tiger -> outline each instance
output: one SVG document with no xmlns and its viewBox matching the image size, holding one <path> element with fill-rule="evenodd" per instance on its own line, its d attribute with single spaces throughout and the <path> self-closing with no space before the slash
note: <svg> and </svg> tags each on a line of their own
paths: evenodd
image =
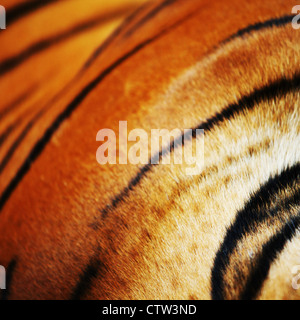
<svg viewBox="0 0 300 320">
<path fill-rule="evenodd" d="M 7 16 L 6 29 L 0 30 L 0 91 L 0 264 L 6 271 L 6 290 L 0 290 L 1 300 L 249 300 L 300 299 L 297 274 L 300 261 L 300 35 L 297 2 L 290 0 L 152 0 L 96 0 L 48 1 L 1 0 Z M 118 133 L 119 121 L 126 121 L 128 132 L 137 128 L 149 135 L 153 129 L 177 130 L 168 143 L 164 143 L 164 134 L 156 153 L 157 163 L 108 163 L 100 166 L 95 153 L 107 140 L 94 139 L 102 128 Z M 193 175 L 187 175 L 188 162 L 177 163 L 171 158 L 189 149 L 195 153 L 195 141 L 204 143 L 202 170 Z M 124 131 L 116 136 L 115 152 L 119 158 L 138 141 L 129 141 L 126 147 L 119 141 L 124 140 Z M 183 141 L 185 129 L 191 130 L 190 138 Z M 162 164 L 167 155 L 173 160 L 168 164 Z M 204 133 L 197 137 L 197 130 Z"/>
</svg>

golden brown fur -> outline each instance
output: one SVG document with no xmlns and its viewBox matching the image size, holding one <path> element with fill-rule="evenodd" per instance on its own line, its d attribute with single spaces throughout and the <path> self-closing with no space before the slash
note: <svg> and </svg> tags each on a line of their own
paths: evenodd
<svg viewBox="0 0 300 320">
<path fill-rule="evenodd" d="M 142 2 L 115 0 L 105 11 L 102 1 L 90 1 L 95 7 L 89 7 L 78 0 L 62 4 L 50 4 L 17 21 L 0 34 L 1 46 L 0 61 L 19 54 L 41 38 L 51 38 L 81 23 L 95 19 L 103 22 L 33 54 L 4 74 L 0 81 L 0 89 L 5 95 L 0 104 L 0 135 L 10 132 L 0 147 L 0 163 L 21 134 L 22 140 L 0 174 L 1 213 L 0 218 L 0 264 L 7 267 L 15 260 L 8 298 L 15 299 L 208 299 L 212 298 L 212 272 L 217 253 L 238 214 L 261 188 L 271 179 L 300 162 L 300 104 L 299 81 L 293 79 L 300 74 L 300 31 L 292 28 L 290 23 L 264 28 L 231 38 L 234 34 L 250 25 L 289 15 L 295 3 L 291 1 L 189 0 L 167 1 L 162 9 L 154 11 L 163 1 L 152 1 L 143 5 L 124 25 L 90 64 L 85 63 L 113 29 Z M 99 144 L 95 140 L 96 133 L 104 127 L 118 131 L 119 120 L 128 120 L 128 129 L 141 128 L 149 132 L 154 128 L 194 128 L 237 103 L 242 110 L 206 129 L 204 171 L 198 176 L 186 176 L 185 165 L 158 165 L 141 175 L 141 165 L 99 165 L 94 157 Z M 290 198 L 299 192 L 299 173 L 293 183 L 274 192 L 265 203 L 267 213 L 275 208 L 280 214 L 264 221 L 238 241 L 229 259 L 229 268 L 225 270 L 223 299 L 239 299 L 263 246 L 280 232 L 286 221 L 299 215 L 299 201 L 286 206 L 277 205 L 278 199 Z M 296 232 L 270 266 L 267 276 L 255 298 L 268 299 L 299 299 L 300 291 L 292 289 L 292 267 L 300 264 L 299 248 L 300 235 Z M 275 96 L 254 100 L 253 107 L 244 108 L 245 98 L 273 84 Z M 78 103 L 52 133 L 46 131 L 65 109 Z M 6 191 L 30 155 L 31 166 L 21 170 L 22 176 L 11 192 Z M 102 72 L 103 76 L 87 95 L 79 96 Z M 295 88 L 281 92 L 282 80 Z M 132 188 L 126 189 L 134 177 L 141 178 Z M 35 146 L 48 139 L 41 150 Z M 139 23 L 152 11 L 149 20 Z M 53 14 L 59 17 L 51 26 Z"/>
</svg>

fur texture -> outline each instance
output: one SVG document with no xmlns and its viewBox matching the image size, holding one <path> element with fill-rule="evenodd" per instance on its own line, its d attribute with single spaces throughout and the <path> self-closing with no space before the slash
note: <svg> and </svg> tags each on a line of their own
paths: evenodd
<svg viewBox="0 0 300 320">
<path fill-rule="evenodd" d="M 300 264 L 299 204 L 300 180 L 299 164 L 300 156 L 300 31 L 291 27 L 293 1 L 187 0 L 162 0 L 147 2 L 137 8 L 141 1 L 116 1 L 109 7 L 101 1 L 83 1 L 48 3 L 18 16 L 0 35 L 2 49 L 0 53 L 0 89 L 3 94 L 0 106 L 0 262 L 9 272 L 9 289 L 2 298 L 23 299 L 300 299 L 300 291 L 292 288 L 292 267 Z M 141 128 L 150 133 L 151 129 L 161 128 L 172 129 L 203 128 L 205 143 L 204 168 L 199 176 L 186 176 L 186 165 L 99 165 L 94 157 L 99 144 L 94 138 L 99 129 L 110 128 L 117 132 L 120 120 L 128 120 L 128 129 Z M 125 20 L 103 44 L 104 38 L 121 23 L 126 15 Z M 23 1 L 16 1 L 10 12 Z M 183 148 L 191 146 L 193 141 L 186 142 Z M 181 151 L 175 147 L 172 154 Z"/>
</svg>

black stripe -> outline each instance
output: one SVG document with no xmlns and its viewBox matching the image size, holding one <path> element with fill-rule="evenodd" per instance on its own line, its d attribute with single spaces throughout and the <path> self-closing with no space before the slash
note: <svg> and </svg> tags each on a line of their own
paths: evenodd
<svg viewBox="0 0 300 320">
<path fill-rule="evenodd" d="M 212 291 L 212 299 L 217 300 L 221 300 L 225 299 L 224 292 L 224 275 L 229 266 L 230 256 L 234 251 L 239 241 L 247 234 L 254 231 L 256 226 L 268 220 L 277 218 L 281 211 L 279 209 L 289 210 L 291 204 L 299 204 L 300 198 L 300 193 L 299 191 L 289 198 L 287 199 L 284 198 L 280 200 L 279 193 L 282 190 L 295 187 L 296 183 L 299 183 L 300 175 L 300 162 L 291 168 L 286 169 L 281 174 L 269 179 L 250 199 L 242 210 L 237 213 L 235 221 L 228 229 L 225 237 L 217 253 L 214 261 L 214 265 L 212 269 L 211 281 Z M 271 201 L 277 194 L 277 199 L 276 206 L 270 210 L 269 206 Z"/>
<path fill-rule="evenodd" d="M 54 102 L 65 90 L 69 85 L 68 83 L 64 88 L 51 99 L 50 100 L 27 124 L 10 147 L 5 155 L 3 159 L 0 163 L 0 174 L 2 173 L 12 157 L 14 155 L 18 148 L 25 139 L 28 134 L 31 130 L 32 128 L 37 122 L 45 113 L 47 111 L 50 109 Z M 17 120 L 21 120 L 22 116 L 21 117 Z"/>
<path fill-rule="evenodd" d="M 97 254 L 94 255 L 88 265 L 83 272 L 80 277 L 78 282 L 71 295 L 71 300 L 79 300 L 84 297 L 87 291 L 91 288 L 93 281 L 94 280 L 100 275 L 106 272 L 106 268 L 103 262 L 98 258 L 99 254 L 98 250 L 97 249 Z"/>
<path fill-rule="evenodd" d="M 3 193 L 0 199 L 0 211 L 15 188 L 29 169 L 31 164 L 39 155 L 56 130 L 64 119 L 68 118 L 73 111 L 93 88 L 112 70 L 125 60 L 128 58 L 126 54 L 110 67 L 109 67 L 97 78 L 84 88 L 82 92 L 76 97 L 62 114 L 60 114 L 52 126 L 48 128 L 43 138 L 38 141 L 28 157 L 28 160 L 24 163 Z M 238 104 L 230 106 L 203 124 L 202 124 L 197 128 L 193 129 L 193 135 L 195 135 L 196 129 L 204 129 L 208 130 L 217 124 L 229 118 L 243 108 L 243 105 L 239 105 L 243 102 L 242 98 Z M 151 171 L 152 165 L 145 165 L 131 181 L 128 187 L 126 188 L 112 200 L 111 205 L 107 205 L 102 211 L 103 217 L 110 210 L 111 206 L 115 207 L 123 198 L 127 196 L 130 190 L 137 185 L 147 172 Z M 295 76 L 295 78 L 291 80 L 284 79 L 280 82 L 254 92 L 253 96 L 244 98 L 245 102 L 254 98 L 264 95 L 264 91 L 270 91 L 275 90 L 273 86 L 277 87 L 283 84 L 285 90 L 288 85 L 290 85 L 299 87 L 299 76 Z M 171 26 L 158 35 L 146 41 L 139 45 L 128 54 L 130 56 L 145 46 L 153 41 L 161 35 L 165 33 L 175 26 Z"/>
<path fill-rule="evenodd" d="M 26 137 L 29 132 L 39 118 L 43 115 L 46 110 L 46 109 L 47 108 L 43 109 L 31 120 L 29 122 L 15 140 L 8 150 L 3 159 L 0 163 L 0 174 L 2 174 L 2 173 L 12 157 L 20 145 Z"/>
<path fill-rule="evenodd" d="M 33 1 L 28 1 L 18 4 L 15 6 L 7 10 L 7 24 L 10 25 L 16 21 L 17 20 L 25 16 L 26 15 L 31 13 L 47 5 L 52 2 L 54 2 L 57 0 L 31 0 Z"/>
<path fill-rule="evenodd" d="M 95 51 L 83 66 L 79 72 L 76 77 L 93 63 L 93 62 L 107 47 L 111 43 L 115 37 L 117 37 L 126 25 L 145 7 L 149 3 L 146 3 L 142 6 L 141 6 L 128 17 L 125 20 L 120 27 L 115 30 L 111 36 L 109 36 L 107 40 L 97 49 Z M 0 164 L 0 174 L 2 173 L 11 158 L 19 146 L 23 141 L 26 137 L 30 130 L 40 117 L 43 115 L 47 108 L 45 108 L 35 117 L 28 124 L 21 133 L 8 151 L 3 160 Z M 20 102 L 26 97 L 28 93 L 24 95 L 11 105 L 0 112 L 0 119 L 13 110 L 17 105 Z M 2 140 L 2 134 L 0 137 L 0 147 Z M 5 134 L 5 139 L 7 136 Z"/>
<path fill-rule="evenodd" d="M 87 60 L 82 68 L 81 72 L 88 68 L 100 54 L 102 54 L 105 49 L 117 38 L 128 24 L 146 7 L 150 4 L 147 1 L 146 3 L 139 7 L 121 23 L 121 24 L 104 42 L 95 50 Z"/>
<path fill-rule="evenodd" d="M 250 25 L 245 28 L 241 29 L 222 42 L 222 43 L 226 43 L 234 39 L 243 37 L 244 35 L 252 33 L 254 31 L 261 31 L 259 30 L 270 28 L 283 26 L 287 24 L 291 24 L 292 18 L 293 20 L 294 15 L 286 15 L 284 16 L 270 19 L 263 22 L 260 22 Z"/>
<path fill-rule="evenodd" d="M 109 212 L 116 208 L 121 201 L 128 195 L 130 191 L 133 191 L 134 187 L 138 185 L 139 183 L 148 172 L 151 171 L 153 166 L 157 166 L 159 164 L 153 164 L 149 158 L 149 163 L 141 168 L 135 177 L 131 179 L 127 187 L 123 189 L 121 193 L 116 196 L 111 202 L 111 203 L 101 210 L 101 214 L 102 218 L 105 218 Z M 152 158 L 157 159 L 159 163 L 162 158 L 174 150 L 178 146 L 184 146 L 184 140 L 182 135 L 175 140 L 171 141 L 170 146 L 160 151 L 157 155 Z M 97 230 L 99 225 L 97 221 L 96 221 L 90 225 L 95 230 Z M 189 138 L 187 134 L 185 138 Z"/>
<path fill-rule="evenodd" d="M 231 104 L 205 122 L 192 129 L 193 137 L 194 139 L 196 136 L 196 129 L 202 129 L 206 131 L 211 130 L 223 122 L 231 119 L 236 115 L 242 113 L 246 110 L 251 110 L 255 105 L 261 101 L 267 101 L 284 95 L 291 91 L 300 91 L 300 75 L 296 74 L 293 79 L 286 79 L 284 78 L 262 88 L 256 90 L 247 96 L 242 97 L 237 103 Z M 122 192 L 112 199 L 111 203 L 101 210 L 101 217 L 105 218 L 107 214 L 111 209 L 115 209 L 117 206 L 141 180 L 148 172 L 152 170 L 152 165 L 149 160 L 149 164 L 145 165 L 129 183 L 127 187 L 121 191 Z M 183 135 L 171 143 L 171 151 L 173 151 L 175 147 L 185 140 Z M 156 157 L 161 161 L 163 155 L 168 153 L 168 149 L 163 149 Z M 92 224 L 93 228 L 97 229 L 97 221 Z"/>
<path fill-rule="evenodd" d="M 7 127 L 5 131 L 1 134 L 0 135 L 0 148 L 9 136 L 15 129 L 17 125 L 18 121 L 15 122 Z M 1 163 L 0 166 L 1 168 Z M 1 174 L 1 169 L 0 172 Z"/>
<path fill-rule="evenodd" d="M 165 0 L 147 14 L 132 27 L 125 33 L 124 38 L 126 38 L 130 36 L 146 23 L 164 9 L 169 6 L 178 1 L 179 0 Z"/>
<path fill-rule="evenodd" d="M 152 164 L 151 160 L 149 160 L 149 164 L 146 165 L 142 167 L 134 178 L 130 180 L 130 181 L 127 187 L 123 189 L 121 193 L 114 198 L 109 205 L 108 205 L 103 209 L 101 210 L 101 214 L 102 218 L 105 218 L 110 211 L 116 208 L 121 201 L 128 195 L 130 191 L 133 191 L 134 187 L 138 185 L 142 178 L 150 171 L 151 171 L 153 166 L 157 166 L 159 164 Z M 170 146 L 160 151 L 153 159 L 157 159 L 159 163 L 160 162 L 162 158 L 171 152 L 178 146 L 184 146 L 184 140 L 182 135 L 175 140 L 171 141 Z M 96 230 L 98 229 L 98 223 L 96 220 L 95 222 L 91 224 L 91 227 Z M 186 138 L 192 138 L 187 135 L 186 134 Z"/>
<path fill-rule="evenodd" d="M 0 148 L 2 145 L 16 128 L 21 124 L 25 114 L 24 112 L 23 114 L 19 115 L 17 119 L 13 120 L 15 121 L 9 125 L 0 136 Z M 2 163 L 0 161 L 0 175 L 3 170 L 2 167 L 3 160 Z M 22 134 L 21 134 L 24 139 L 23 133 L 26 134 L 26 131 L 23 130 Z M 8 151 L 7 155 L 3 158 L 5 159 L 6 157 L 10 152 Z M 17 141 L 19 139 L 18 137 Z"/>
<path fill-rule="evenodd" d="M 220 45 L 224 44 L 236 38 L 241 37 L 254 31 L 258 31 L 266 28 L 270 28 L 275 26 L 277 27 L 285 25 L 291 22 L 293 15 L 283 16 L 278 18 L 274 18 L 248 26 L 248 27 L 241 29 L 219 44 Z M 136 15 L 145 7 L 141 6 L 132 15 L 128 17 L 120 27 L 116 29 L 114 33 L 98 48 L 95 51 L 87 61 L 83 67 L 82 71 L 89 67 L 93 62 L 108 46 L 121 32 L 126 25 L 131 22 Z M 127 37 L 131 35 L 135 30 L 138 27 L 136 26 L 127 31 L 127 32 L 123 37 Z M 159 7 L 154 9 L 154 13 L 152 15 L 159 12 L 166 4 L 161 4 Z M 149 5 L 146 2 L 145 5 Z"/>
<path fill-rule="evenodd" d="M 51 127 L 49 128 L 45 134 L 45 138 L 41 139 L 36 145 L 29 156 L 27 160 L 20 169 L 17 174 L 11 182 L 3 193 L 0 199 L 0 211 L 3 206 L 15 188 L 21 180 L 30 167 L 30 163 L 36 158 L 37 158 L 41 151 L 37 152 L 40 148 L 44 149 L 43 148 L 44 143 L 41 141 L 48 141 L 51 137 L 57 126 L 56 122 L 60 122 L 60 115 L 53 125 L 53 133 Z M 107 212 L 111 209 L 111 207 L 115 208 L 122 199 L 128 195 L 129 191 L 136 186 L 145 175 L 145 174 L 151 170 L 151 165 L 147 165 L 141 169 L 137 175 L 130 181 L 128 187 L 126 188 L 118 195 L 112 200 L 111 205 L 107 205 L 102 211 L 102 215 L 105 216 Z M 93 88 L 93 83 L 91 83 L 79 94 L 69 106 L 66 110 L 66 115 L 61 115 L 62 118 L 70 116 L 68 114 L 72 112 L 73 108 L 75 109 L 77 105 L 77 99 L 79 104 L 84 98 Z M 207 129 L 212 126 L 214 122 L 219 121 L 218 118 L 222 118 L 222 114 L 218 114 L 214 117 L 206 122 Z M 166 29 L 163 33 L 174 27 L 174 26 L 169 27 L 171 28 Z M 145 40 L 146 45 L 151 41 Z M 193 130 L 193 135 L 197 131 Z M 205 129 L 203 123 L 202 128 Z M 115 66 L 118 66 L 118 61 Z M 235 107 L 240 109 L 240 106 Z M 157 36 L 153 38 L 154 41 Z M 102 73 L 105 74 L 106 70 Z M 97 223 L 93 226 L 96 227 Z M 99 78 L 102 78 L 100 74 Z M 91 89 L 87 88 L 91 86 Z M 30 162 L 31 157 L 33 159 Z M 99 82 L 102 80 L 100 79 Z"/>
<path fill-rule="evenodd" d="M 290 219 L 284 226 L 281 231 L 272 237 L 269 242 L 263 245 L 262 252 L 260 256 L 259 260 L 256 264 L 255 269 L 252 270 L 244 290 L 241 295 L 240 299 L 245 300 L 251 300 L 256 298 L 260 292 L 263 284 L 268 275 L 271 265 L 278 257 L 284 248 L 288 241 L 292 240 L 300 226 L 300 211 L 297 216 Z"/>
<path fill-rule="evenodd" d="M 16 259 L 12 259 L 9 264 L 6 270 L 6 290 L 1 290 L 2 294 L 1 300 L 7 300 L 11 292 L 11 287 L 13 275 L 14 272 L 17 264 L 17 260 Z"/>
<path fill-rule="evenodd" d="M 86 31 L 98 25 L 104 24 L 105 22 L 110 20 L 114 18 L 119 15 L 123 14 L 127 12 L 129 8 L 125 7 L 117 10 L 108 14 L 102 15 L 79 24 L 66 31 L 54 36 L 39 41 L 31 45 L 26 49 L 20 53 L 14 56 L 10 57 L 6 59 L 0 63 L 0 74 L 4 74 L 10 71 L 22 63 L 29 58 L 47 49 L 51 46 L 55 45 Z"/>
<path fill-rule="evenodd" d="M 31 151 L 26 160 L 20 168 L 15 176 L 4 191 L 0 198 L 0 211 L 14 190 L 25 175 L 29 170 L 32 164 L 39 156 L 63 121 L 70 117 L 73 112 L 94 88 L 116 68 L 129 58 L 145 47 L 165 34 L 171 30 L 176 26 L 180 24 L 186 20 L 190 16 L 187 16 L 170 27 L 165 29 L 160 33 L 145 41 L 139 44 L 134 48 L 121 57 L 111 65 L 104 70 L 79 93 L 67 107 L 62 113 L 60 113 L 51 126 L 47 129 L 42 138 L 40 138 Z"/>
<path fill-rule="evenodd" d="M 101 210 L 101 214 L 102 218 L 105 218 L 109 212 L 117 207 L 118 205 L 129 193 L 131 191 L 135 188 L 134 187 L 138 185 L 140 181 L 146 174 L 148 172 L 152 169 L 152 165 L 151 164 L 147 164 L 142 168 L 140 170 L 136 176 L 131 180 L 126 188 L 122 190 L 122 192 L 115 197 L 111 202 L 111 203 Z M 96 221 L 90 226 L 97 231 L 98 227 L 98 222 Z"/>
</svg>

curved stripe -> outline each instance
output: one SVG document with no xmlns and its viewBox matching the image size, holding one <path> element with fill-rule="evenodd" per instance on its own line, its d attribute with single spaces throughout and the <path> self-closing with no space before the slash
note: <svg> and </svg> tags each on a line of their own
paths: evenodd
<svg viewBox="0 0 300 320">
<path fill-rule="evenodd" d="M 125 33 L 124 38 L 128 38 L 130 36 L 151 19 L 153 18 L 164 9 L 178 1 L 179 0 L 165 0 L 153 9 L 143 17 L 132 27 Z"/>
<path fill-rule="evenodd" d="M 12 124 L 8 126 L 2 134 L 0 134 L 0 148 L 9 136 L 15 129 L 17 127 L 17 123 L 20 121 L 18 120 Z M 0 166 L 1 168 L 1 163 Z M 1 169 L 0 172 L 1 174 Z"/>
<path fill-rule="evenodd" d="M 271 266 L 273 262 L 277 259 L 287 243 L 289 241 L 295 236 L 300 227 L 300 211 L 297 216 L 289 220 L 284 226 L 281 231 L 271 238 L 268 243 L 264 244 L 262 250 L 259 260 L 256 265 L 254 270 L 251 271 L 251 272 L 244 290 L 241 295 L 240 299 L 245 300 L 251 300 L 256 298 L 260 292 L 264 282 L 268 275 Z"/>
<path fill-rule="evenodd" d="M 115 208 L 122 199 L 127 196 L 130 190 L 132 190 L 151 169 L 153 167 L 150 165 L 145 165 L 138 173 L 129 183 L 127 188 L 126 188 L 110 202 L 112 203 L 101 210 L 104 217 L 111 208 Z M 0 211 L 3 206 L 15 188 L 29 169 L 31 161 L 26 161 L 0 197 Z M 56 131 L 55 127 L 61 124 L 56 124 L 62 121 L 60 115 L 49 129 L 46 132 L 43 138 L 39 140 L 39 141 L 32 150 L 28 158 L 34 160 L 37 158 L 41 151 L 37 152 L 40 148 L 44 148 L 44 146 L 51 137 L 53 133 L 51 127 Z M 92 82 L 74 99 L 66 110 L 65 115 L 63 114 L 61 115 L 63 119 L 67 118 L 78 105 L 93 88 L 95 86 Z M 161 35 L 167 32 L 175 26 L 186 20 L 190 15 L 187 16 L 172 26 L 162 31 L 162 33 L 157 35 L 141 44 L 141 49 L 142 48 L 153 41 Z M 119 65 L 118 60 L 114 65 L 112 69 Z M 102 74 L 99 77 L 99 83 L 103 79 Z M 195 135 L 196 129 L 193 130 L 193 138 Z M 93 82 L 98 82 L 96 78 Z M 215 119 L 212 118 L 211 124 Z M 171 146 L 171 151 L 173 150 L 173 146 Z M 96 227 L 97 223 L 92 226 Z M 111 68 L 108 66 L 107 70 Z M 106 70 L 102 73 L 105 74 Z M 139 45 L 135 48 L 138 48 L 140 45 Z M 210 126 L 208 121 L 208 127 Z M 201 128 L 201 124 L 200 126 L 198 128 Z M 181 136 L 180 139 L 183 140 Z M 161 159 L 161 156 L 158 158 Z M 75 101 L 79 101 L 78 103 Z"/>
<path fill-rule="evenodd" d="M 274 18 L 248 26 L 248 27 L 241 29 L 226 39 L 222 41 L 219 45 L 224 44 L 236 38 L 241 37 L 254 31 L 258 31 L 266 28 L 270 28 L 275 26 L 278 27 L 290 23 L 294 15 L 283 16 L 278 18 Z M 121 32 L 123 28 L 131 22 L 142 9 L 150 3 L 146 3 L 140 7 L 122 23 L 104 43 L 99 46 L 87 61 L 83 67 L 83 70 L 90 66 L 92 63 L 108 46 Z M 172 4 L 170 3 L 161 5 L 154 9 L 151 15 L 155 15 L 167 5 Z M 124 36 L 124 37 L 129 36 L 137 30 L 137 25 L 128 30 Z M 143 21 L 143 25 L 144 23 L 147 21 Z"/>
<path fill-rule="evenodd" d="M 222 300 L 226 298 L 224 295 L 224 276 L 229 266 L 231 253 L 233 253 L 239 241 L 241 241 L 243 237 L 254 230 L 256 226 L 270 219 L 275 219 L 280 213 L 279 209 L 283 207 L 287 211 L 292 204 L 298 205 L 300 201 L 300 190 L 288 199 L 277 199 L 276 206 L 270 210 L 269 205 L 271 201 L 280 191 L 288 188 L 300 182 L 300 163 L 298 163 L 292 167 L 285 170 L 281 174 L 269 179 L 250 199 L 243 209 L 237 213 L 234 223 L 228 228 L 226 235 L 216 255 L 211 275 L 212 299 L 217 300 Z M 245 296 L 247 296 L 248 291 L 246 291 Z"/>
<path fill-rule="evenodd" d="M 264 21 L 265 22 L 260 22 L 250 25 L 245 28 L 239 30 L 234 34 L 222 42 L 226 43 L 237 38 L 240 38 L 247 34 L 251 34 L 254 31 L 260 31 L 260 30 L 269 28 L 278 27 L 286 25 L 290 23 L 295 15 L 287 15 L 276 18 L 274 18 Z"/>
<path fill-rule="evenodd" d="M 88 292 L 92 285 L 94 279 L 96 279 L 100 275 L 106 272 L 106 268 L 104 264 L 99 258 L 99 248 L 91 259 L 89 263 L 81 275 L 80 274 L 79 280 L 76 285 L 71 295 L 70 300 L 79 300 Z"/>
<path fill-rule="evenodd" d="M 237 103 L 228 105 L 223 110 L 212 117 L 205 122 L 192 129 L 193 134 L 192 137 L 195 138 L 197 129 L 202 129 L 206 131 L 210 131 L 215 127 L 223 122 L 231 119 L 235 116 L 247 110 L 251 110 L 255 105 L 261 101 L 266 101 L 287 94 L 287 93 L 300 90 L 300 73 L 292 79 L 282 79 L 264 87 L 256 90 L 247 96 L 242 97 Z M 142 179 L 148 172 L 152 170 L 152 165 L 149 160 L 149 163 L 140 169 L 136 175 L 122 191 L 111 200 L 111 203 L 101 210 L 101 217 L 105 218 L 108 212 L 112 209 L 116 208 L 117 206 L 129 193 Z M 172 152 L 177 145 L 181 145 L 181 142 L 184 141 L 184 134 L 171 143 L 170 151 Z M 162 155 L 168 153 L 168 149 L 164 148 L 157 157 L 161 162 Z M 91 226 L 97 229 L 99 223 L 95 222 Z"/>
<path fill-rule="evenodd" d="M 148 1 L 141 6 L 136 9 L 132 14 L 128 16 L 114 32 L 94 51 L 84 64 L 80 72 L 79 73 L 83 71 L 89 67 L 99 55 L 103 53 L 103 52 L 113 41 L 115 39 L 120 35 L 123 30 L 145 7 L 149 5 Z"/>
<path fill-rule="evenodd" d="M 90 19 L 75 26 L 59 34 L 39 41 L 31 45 L 20 53 L 14 56 L 7 58 L 0 63 L 0 74 L 3 75 L 8 72 L 12 70 L 18 66 L 31 57 L 47 49 L 52 46 L 62 42 L 77 35 L 104 23 L 124 14 L 133 7 L 124 7 L 117 10 L 108 14 L 102 15 L 92 19 Z"/>
<path fill-rule="evenodd" d="M 229 106 L 204 123 L 193 129 L 193 139 L 197 129 L 210 130 L 223 122 L 232 118 L 236 115 L 251 109 L 257 104 L 262 101 L 273 99 L 278 96 L 282 96 L 292 91 L 300 91 L 300 75 L 296 75 L 293 79 L 283 79 L 255 91 L 249 95 L 240 99 L 238 103 Z M 255 205 L 259 208 L 262 207 L 270 195 L 278 192 L 281 188 L 286 187 L 291 184 L 295 177 L 299 180 L 300 170 L 300 163 L 280 175 L 280 182 L 277 177 L 271 179 L 254 197 L 250 206 Z M 212 285 L 213 291 L 212 295 L 214 299 L 223 299 L 223 289 L 220 296 L 219 293 L 222 281 L 222 277 L 220 277 L 220 266 L 223 262 L 223 254 L 228 254 L 228 248 L 233 244 L 232 240 L 232 236 L 241 235 L 242 233 L 240 227 L 243 221 L 248 221 L 242 213 L 237 226 L 228 237 L 225 245 L 220 250 L 214 266 L 212 278 Z M 155 165 L 149 164 L 141 168 L 137 175 L 131 180 L 125 189 L 111 201 L 111 203 L 101 210 L 101 217 L 105 218 L 109 212 L 117 207 L 135 186 L 137 186 L 142 179 Z M 295 196 L 287 200 L 284 205 L 287 206 L 292 202 L 299 203 L 300 199 L 299 191 Z M 180 141 L 184 142 L 183 135 L 171 143 L 170 151 L 174 150 Z M 94 230 L 98 230 L 99 226 L 99 219 L 90 225 Z M 265 219 L 269 217 L 270 211 L 264 216 L 258 216 L 255 223 L 260 219 Z M 158 158 L 161 160 L 162 156 L 168 152 L 168 149 L 160 151 Z M 243 228 L 249 231 L 253 224 L 249 223 Z M 91 282 L 90 278 L 86 276 L 85 281 Z M 89 266 L 85 269 L 89 271 Z M 233 245 L 232 252 L 234 247 Z"/>
<path fill-rule="evenodd" d="M 112 64 L 103 71 L 97 77 L 84 87 L 84 88 L 70 103 L 57 117 L 41 138 L 37 142 L 29 154 L 27 158 L 2 194 L 0 198 L 0 210 L 1 210 L 12 193 L 29 170 L 32 164 L 39 156 L 49 142 L 53 135 L 63 122 L 65 120 L 70 117 L 73 112 L 96 86 L 117 67 L 132 56 L 151 43 L 170 31 L 172 29 L 182 23 L 191 16 L 189 14 L 188 16 L 177 22 L 173 25 L 165 29 L 160 33 L 152 37 L 139 44 L 131 50 L 125 54 Z"/>
<path fill-rule="evenodd" d="M 81 73 L 91 65 L 94 61 L 108 46 L 121 32 L 126 25 L 145 7 L 150 3 L 146 3 L 141 6 L 125 19 L 123 23 L 102 43 L 87 60 L 74 78 L 70 83 L 76 79 Z M 0 164 L 0 174 L 2 173 L 11 158 L 19 146 L 23 141 L 33 126 L 37 121 L 43 115 L 45 111 L 50 109 L 46 106 L 40 113 L 31 120 L 14 142 L 11 147 L 8 151 L 3 160 Z M 29 94 L 27 93 L 26 95 L 24 94 L 13 103 L 7 107 L 2 111 L 0 111 L 0 120 L 14 109 L 15 109 L 20 102 Z M 61 95 L 61 94 L 68 85 L 57 95 L 57 96 Z M 0 147 L 2 140 L 2 136 L 0 136 Z M 50 102 L 53 103 L 53 98 Z M 29 92 L 33 91 L 31 89 Z M 7 138 L 7 135 L 4 137 Z"/>
<path fill-rule="evenodd" d="M 31 129 L 39 118 L 45 113 L 46 109 L 47 108 L 43 108 L 37 115 L 35 115 L 33 119 L 31 119 L 15 140 L 8 150 L 3 159 L 0 163 L 0 176 L 16 151 Z"/>
</svg>

